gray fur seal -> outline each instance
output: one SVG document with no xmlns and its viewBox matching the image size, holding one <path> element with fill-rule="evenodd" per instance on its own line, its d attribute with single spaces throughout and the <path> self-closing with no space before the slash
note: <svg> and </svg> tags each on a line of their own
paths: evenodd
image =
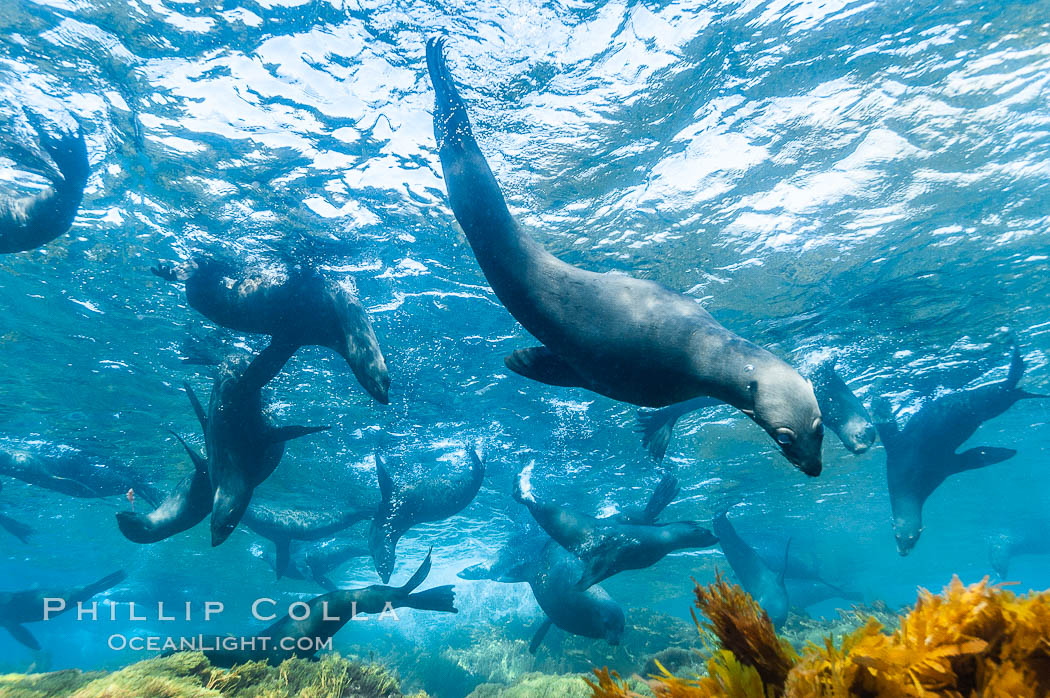
<svg viewBox="0 0 1050 698">
<path fill-rule="evenodd" d="M 875 441 L 877 433 L 868 411 L 835 370 L 834 360 L 826 360 L 805 376 L 811 380 L 824 425 L 832 430 L 846 448 L 855 454 L 865 453 Z M 683 415 L 724 404 L 711 398 L 697 398 L 654 410 L 640 410 L 637 416 L 637 429 L 642 435 L 643 445 L 647 447 L 653 459 L 658 462 L 663 459 L 677 420 Z"/>
<path fill-rule="evenodd" d="M 314 656 L 316 649 L 301 650 L 295 641 L 306 638 L 314 645 L 331 637 L 356 616 L 368 614 L 381 614 L 397 608 L 408 608 L 456 614 L 454 587 L 450 585 L 436 587 L 418 592 L 414 591 L 426 580 L 431 568 L 431 556 L 429 552 L 421 566 L 405 585 L 398 587 L 375 585 L 356 590 L 336 590 L 317 597 L 308 602 L 309 614 L 304 620 L 295 620 L 289 615 L 281 618 L 257 636 L 271 639 L 266 648 L 205 651 L 205 656 L 215 665 L 226 667 L 251 661 L 265 661 L 275 666 L 292 657 L 308 658 Z M 292 640 L 292 649 L 281 647 L 282 638 Z"/>
<path fill-rule="evenodd" d="M 57 166 L 60 177 L 51 176 L 52 184 L 41 193 L 11 201 L 0 202 L 0 253 L 13 253 L 36 249 L 66 233 L 71 226 L 81 202 L 84 188 L 90 174 L 90 168 L 85 140 L 79 127 L 73 133 L 65 133 L 56 138 L 52 136 L 39 124 L 34 124 L 40 133 L 42 146 Z"/>
<path fill-rule="evenodd" d="M 209 477 L 207 461 L 187 444 L 181 437 L 175 435 L 189 455 L 194 467 L 194 472 L 183 479 L 151 513 L 144 514 L 127 511 L 117 512 L 116 517 L 120 531 L 129 540 L 136 543 L 147 544 L 158 542 L 196 526 L 211 512 L 213 496 Z"/>
<path fill-rule="evenodd" d="M 185 386 L 205 436 L 208 472 L 213 496 L 211 521 L 212 545 L 216 546 L 225 541 L 237 526 L 249 504 L 255 488 L 271 475 L 282 457 L 285 441 L 329 429 L 326 425 L 319 427 L 293 426 L 275 427 L 264 414 L 261 390 L 284 364 L 284 357 L 264 353 L 252 360 L 245 354 L 232 354 L 219 366 L 206 413 L 190 386 Z"/>
<path fill-rule="evenodd" d="M 35 529 L 30 526 L 19 521 L 0 510 L 0 528 L 5 529 L 9 533 L 20 540 L 24 544 L 28 544 L 30 536 L 35 533 Z"/>
<path fill-rule="evenodd" d="M 515 483 L 514 498 L 526 506 L 539 525 L 557 542 L 581 559 L 584 565 L 584 571 L 577 583 L 579 589 L 585 589 L 619 572 L 650 567 L 671 552 L 682 549 L 711 547 L 718 542 L 712 532 L 693 521 L 682 521 L 664 524 L 647 523 L 626 523 L 609 519 L 600 519 L 551 503 L 539 501 L 532 491 L 530 480 L 533 466 L 531 464 L 521 471 Z"/>
<path fill-rule="evenodd" d="M 377 476 L 381 495 L 381 502 L 371 524 L 368 535 L 369 546 L 377 571 L 384 583 L 388 582 L 394 568 L 396 544 L 402 535 L 417 524 L 444 520 L 458 513 L 470 504 L 479 490 L 484 478 L 485 466 L 475 449 L 467 448 L 471 463 L 470 468 L 445 477 L 423 477 L 409 481 L 394 480 L 380 454 L 375 454 Z"/>
<path fill-rule="evenodd" d="M 388 404 L 389 377 L 385 360 L 369 318 L 351 285 L 329 279 L 315 269 L 285 266 L 248 268 L 218 259 L 199 257 L 191 261 L 179 263 L 162 262 L 152 269 L 153 273 L 168 280 L 185 282 L 187 298 L 190 305 L 216 324 L 239 332 L 269 335 L 273 339 L 268 350 L 290 357 L 300 346 L 315 345 L 330 348 L 344 358 L 362 386 L 380 403 Z"/>
<path fill-rule="evenodd" d="M 0 591 L 0 626 L 9 632 L 16 641 L 32 650 L 41 650 L 40 645 L 31 633 L 25 628 L 24 624 L 44 621 L 44 598 L 65 599 L 65 608 L 60 611 L 50 611 L 50 618 L 55 617 L 74 608 L 78 602 L 82 602 L 119 584 L 127 577 L 123 571 L 118 571 L 103 578 L 95 583 L 73 589 L 61 588 L 36 589 L 14 592 Z"/>
<path fill-rule="evenodd" d="M 283 573 L 285 577 L 296 580 L 313 581 L 328 591 L 335 591 L 338 587 L 328 576 L 331 572 L 349 560 L 358 557 L 370 557 L 370 552 L 365 541 L 353 539 L 346 540 L 333 538 L 322 541 L 301 543 L 292 541 L 289 561 Z M 276 558 L 267 557 L 267 561 L 276 572 L 277 568 Z"/>
<path fill-rule="evenodd" d="M 784 579 L 786 564 L 781 565 L 779 571 L 772 569 L 755 550 L 754 548 L 741 538 L 723 511 L 714 519 L 712 527 L 728 563 L 741 585 L 765 611 L 776 628 L 781 627 L 788 617 L 789 601 Z"/>
<path fill-rule="evenodd" d="M 161 500 L 161 494 L 149 483 L 144 481 L 129 468 L 111 463 L 104 463 L 81 449 L 40 440 L 0 438 L 0 474 L 20 480 L 28 484 L 45 488 L 69 496 L 80 498 L 100 498 L 125 495 L 128 489 L 133 489 L 153 506 Z"/>
<path fill-rule="evenodd" d="M 275 570 L 278 580 L 284 575 L 289 566 L 292 541 L 316 541 L 348 528 L 358 522 L 369 519 L 374 515 L 374 510 L 349 507 L 338 513 L 307 511 L 252 503 L 245 512 L 242 521 L 245 526 L 259 535 L 272 541 L 275 546 Z"/>
<path fill-rule="evenodd" d="M 591 273 L 555 258 L 519 227 L 508 210 L 500 188 L 473 136 L 466 109 L 445 63 L 443 38 L 427 42 L 428 69 L 436 94 L 434 129 L 450 204 L 493 291 L 512 316 L 543 345 L 515 351 L 505 360 L 509 370 L 548 385 L 585 388 L 617 400 L 648 407 L 661 407 L 700 396 L 714 397 L 743 411 L 773 438 L 790 461 L 806 474 L 816 477 L 821 469 L 822 421 L 812 386 L 793 368 L 764 349 L 728 331 L 693 299 L 652 282 L 623 275 Z"/>
<path fill-rule="evenodd" d="M 887 481 L 893 517 L 893 525 L 899 554 L 905 556 L 913 549 L 923 529 L 922 508 L 927 498 L 951 475 L 1000 463 L 1017 454 L 1013 449 L 993 447 L 975 447 L 961 453 L 955 451 L 974 434 L 981 424 L 1003 413 L 1020 399 L 1045 397 L 1016 388 L 1024 372 L 1024 365 L 1018 346 L 1014 344 L 1007 378 L 1003 380 L 949 393 L 926 403 L 901 429 L 884 399 L 877 404 L 876 424 L 886 452 Z"/>
</svg>

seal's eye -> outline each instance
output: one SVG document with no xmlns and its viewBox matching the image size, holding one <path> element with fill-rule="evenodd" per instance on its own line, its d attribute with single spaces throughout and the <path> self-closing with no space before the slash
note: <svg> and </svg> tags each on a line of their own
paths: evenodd
<svg viewBox="0 0 1050 698">
<path fill-rule="evenodd" d="M 783 446 L 789 446 L 793 444 L 795 440 L 795 434 L 789 429 L 783 428 L 777 431 L 775 438 L 778 443 Z"/>
</svg>

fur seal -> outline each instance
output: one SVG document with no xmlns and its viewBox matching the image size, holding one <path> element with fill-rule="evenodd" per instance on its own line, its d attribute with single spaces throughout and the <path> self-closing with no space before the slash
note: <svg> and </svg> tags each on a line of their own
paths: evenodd
<svg viewBox="0 0 1050 698">
<path fill-rule="evenodd" d="M 263 411 L 262 386 L 269 382 L 284 364 L 285 358 L 263 353 L 251 361 L 245 354 L 229 355 L 218 368 L 206 414 L 189 384 L 185 386 L 204 433 L 207 453 L 207 469 L 213 494 L 211 523 L 212 545 L 216 546 L 225 541 L 237 526 L 249 504 L 255 488 L 273 472 L 282 457 L 285 441 L 329 429 L 327 425 L 319 427 L 295 426 L 274 427 Z"/>
<path fill-rule="evenodd" d="M 1013 449 L 993 447 L 975 447 L 961 453 L 955 451 L 971 437 L 981 424 L 1003 413 L 1020 399 L 1047 397 L 1027 392 L 1016 387 L 1024 372 L 1024 365 L 1018 346 L 1014 344 L 1007 377 L 1003 380 L 949 393 L 927 403 L 900 429 L 886 401 L 880 400 L 877 404 L 876 426 L 886 452 L 887 481 L 891 504 L 894 530 L 899 554 L 904 557 L 913 549 L 922 531 L 922 508 L 927 498 L 951 475 L 1000 463 L 1017 454 Z"/>
<path fill-rule="evenodd" d="M 436 587 L 418 592 L 414 591 L 426 580 L 431 568 L 431 556 L 429 552 L 421 566 L 405 585 L 398 587 L 375 585 L 356 590 L 336 590 L 317 597 L 308 602 L 309 616 L 300 621 L 285 616 L 261 632 L 258 637 L 270 638 L 267 647 L 253 650 L 222 650 L 204 651 L 205 656 L 215 665 L 226 667 L 251 661 L 265 661 L 275 666 L 292 657 L 309 658 L 315 654 L 315 650 L 285 649 L 280 646 L 281 640 L 287 638 L 294 640 L 305 638 L 316 644 L 331 637 L 356 616 L 367 614 L 380 614 L 398 608 L 408 608 L 456 614 L 454 587 L 450 585 Z"/>
<path fill-rule="evenodd" d="M 443 477 L 433 475 L 406 481 L 395 481 L 390 475 L 386 464 L 380 454 L 375 454 L 377 476 L 381 495 L 381 502 L 371 524 L 368 535 L 369 546 L 377 571 L 384 583 L 388 582 L 394 568 L 396 544 L 402 535 L 417 524 L 444 520 L 460 512 L 472 502 L 484 479 L 485 466 L 475 449 L 467 448 L 472 467 Z"/>
<path fill-rule="evenodd" d="M 832 430 L 846 448 L 855 454 L 865 453 L 875 441 L 877 433 L 868 411 L 835 370 L 835 360 L 828 360 L 819 365 L 806 376 L 811 380 L 824 425 Z M 643 446 L 647 447 L 652 458 L 658 462 L 662 461 L 678 419 L 688 413 L 721 405 L 720 401 L 709 398 L 696 398 L 655 410 L 639 410 L 637 417 L 637 429 L 642 435 Z"/>
<path fill-rule="evenodd" d="M 188 262 L 162 262 L 152 269 L 153 273 L 167 280 L 185 282 L 187 298 L 190 305 L 216 324 L 239 332 L 269 335 L 273 339 L 267 350 L 290 356 L 301 346 L 314 345 L 327 347 L 342 356 L 366 391 L 381 404 L 388 404 L 389 377 L 385 360 L 369 318 L 351 284 L 329 279 L 313 268 L 284 266 L 247 268 L 231 262 L 210 258 L 198 257 Z"/>
<path fill-rule="evenodd" d="M 530 480 L 533 466 L 531 464 L 521 471 L 515 483 L 514 498 L 526 506 L 539 525 L 557 542 L 581 559 L 585 569 L 578 581 L 578 589 L 585 589 L 619 572 L 650 567 L 671 552 L 682 549 L 711 547 L 718 542 L 712 532 L 693 521 L 681 521 L 667 524 L 641 523 L 625 523 L 609 519 L 599 519 L 556 504 L 539 501 L 532 492 Z"/>
<path fill-rule="evenodd" d="M 35 529 L 30 526 L 19 521 L 0 510 L 0 527 L 6 530 L 12 535 L 19 539 L 24 545 L 29 543 L 28 537 L 35 533 Z"/>
<path fill-rule="evenodd" d="M 32 650 L 41 650 L 40 645 L 30 632 L 25 628 L 24 624 L 44 621 L 44 598 L 60 598 L 66 600 L 66 607 L 61 611 L 50 611 L 50 618 L 55 617 L 74 608 L 78 602 L 82 602 L 119 584 L 126 578 L 126 572 L 118 571 L 86 586 L 72 589 L 64 588 L 35 589 L 15 592 L 0 592 L 0 626 L 9 632 L 16 641 Z"/>
<path fill-rule="evenodd" d="M 328 576 L 331 572 L 349 560 L 358 557 L 370 557 L 370 552 L 365 542 L 357 540 L 344 540 L 333 538 L 328 540 L 305 543 L 292 542 L 289 561 L 283 575 L 290 579 L 313 581 L 326 590 L 333 591 L 338 588 Z M 276 572 L 277 568 L 276 558 L 267 557 L 267 561 Z"/>
<path fill-rule="evenodd" d="M 125 510 L 116 514 L 119 529 L 126 538 L 135 543 L 148 544 L 160 541 L 187 530 L 197 525 L 211 512 L 213 497 L 208 470 L 207 461 L 187 444 L 180 436 L 175 435 L 189 455 L 194 467 L 194 472 L 183 479 L 151 513 L 143 514 Z"/>
<path fill-rule="evenodd" d="M 661 407 L 703 395 L 719 399 L 746 413 L 774 439 L 790 462 L 808 475 L 817 476 L 821 469 L 822 421 L 812 387 L 794 368 L 764 349 L 728 331 L 694 300 L 654 282 L 617 274 L 598 274 L 567 264 L 545 250 L 514 222 L 500 189 L 473 136 L 466 109 L 445 63 L 443 38 L 427 42 L 428 69 L 436 93 L 434 129 L 450 204 L 493 291 L 512 316 L 543 345 L 516 351 L 504 360 L 509 370 L 548 385 L 584 388 L 638 406 Z"/>
<path fill-rule="evenodd" d="M 781 565 L 778 572 L 770 567 L 755 550 L 754 548 L 741 538 L 723 511 L 714 519 L 712 527 L 728 563 L 741 585 L 763 609 L 777 628 L 781 627 L 788 617 L 789 601 L 784 579 L 786 563 Z M 783 557 L 787 558 L 786 550 Z"/>
<path fill-rule="evenodd" d="M 111 463 L 103 463 L 78 448 L 38 440 L 14 439 L 0 436 L 0 475 L 4 475 L 69 496 L 80 498 L 100 498 L 125 495 L 128 489 L 132 489 L 152 505 L 156 505 L 161 499 L 160 493 L 150 484 L 141 480 L 131 469 Z"/>
<path fill-rule="evenodd" d="M 248 507 L 242 519 L 243 524 L 257 534 L 272 541 L 275 546 L 275 570 L 278 580 L 284 575 L 289 566 L 292 541 L 317 541 L 347 528 L 360 521 L 370 519 L 375 511 L 350 507 L 339 513 L 321 512 L 311 512 L 288 508 L 282 508 L 254 503 Z"/>
<path fill-rule="evenodd" d="M 756 545 L 755 550 L 766 566 L 775 572 L 783 571 L 785 587 L 790 605 L 804 608 L 827 599 L 838 598 L 857 603 L 863 601 L 863 593 L 840 585 L 827 580 L 822 573 L 814 557 L 797 555 L 789 540 L 788 545 Z"/>
<path fill-rule="evenodd" d="M 0 253 L 13 253 L 36 249 L 66 233 L 71 226 L 81 202 L 85 185 L 90 174 L 90 168 L 85 140 L 81 129 L 55 137 L 50 134 L 36 122 L 42 145 L 57 167 L 61 177 L 52 176 L 52 185 L 38 194 L 0 203 Z"/>
<path fill-rule="evenodd" d="M 1045 522 L 1040 522 L 1034 526 L 1030 526 L 1007 531 L 993 537 L 989 542 L 989 563 L 1000 580 L 1007 580 L 1011 560 L 1016 556 L 1029 555 L 1044 555 L 1050 552 L 1050 533 Z"/>
</svg>

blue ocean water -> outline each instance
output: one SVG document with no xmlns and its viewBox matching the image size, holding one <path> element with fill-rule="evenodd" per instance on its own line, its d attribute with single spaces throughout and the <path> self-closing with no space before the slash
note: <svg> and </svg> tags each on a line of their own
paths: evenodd
<svg viewBox="0 0 1050 698">
<path fill-rule="evenodd" d="M 337 355 L 318 347 L 300 350 L 270 387 L 277 423 L 332 425 L 326 433 L 291 442 L 279 467 L 255 494 L 261 501 L 327 510 L 377 501 L 374 450 L 409 474 L 467 464 L 467 448 L 477 444 L 488 466 L 482 491 L 459 516 L 415 528 L 401 541 L 392 584 L 403 582 L 433 546 L 432 584 L 456 584 L 458 615 L 408 613 L 394 626 L 363 623 L 336 636 L 335 647 L 392 657 L 410 674 L 413 653 L 437 657 L 454 636 L 480 645 L 498 631 L 527 641 L 541 617 L 527 585 L 461 580 L 456 572 L 494 557 L 523 514 L 510 495 L 519 468 L 535 461 L 534 481 L 546 497 L 608 514 L 644 502 L 661 476 L 634 429 L 637 408 L 583 390 L 542 386 L 507 371 L 502 357 L 534 342 L 494 296 L 448 206 L 432 127 L 433 95 L 424 57 L 425 39 L 442 34 L 479 141 L 516 217 L 542 245 L 573 265 L 655 280 L 698 299 L 725 326 L 801 367 L 833 354 L 851 389 L 867 404 L 882 395 L 906 416 L 942 392 L 1003 378 L 1012 335 L 1026 358 L 1025 388 L 1047 393 L 1050 344 L 1050 5 L 1044 2 L 401 2 L 0 0 L 0 104 L 8 142 L 34 143 L 24 107 L 84 128 L 93 173 L 71 232 L 37 251 L 0 256 L 0 433 L 82 448 L 135 469 L 166 490 L 192 468 L 170 429 L 203 443 L 182 383 L 207 394 L 212 369 L 183 363 L 185 338 L 214 332 L 178 287 L 149 273 L 152 264 L 206 250 L 252 260 L 301 254 L 353 279 L 390 366 L 390 405 L 372 402 Z M 1048 531 L 1050 402 L 1026 399 L 981 428 L 969 443 L 1017 449 L 1008 462 L 952 477 L 926 502 L 924 535 L 909 557 L 895 551 L 881 446 L 853 456 L 828 432 L 821 477 L 810 479 L 790 466 L 763 431 L 728 408 L 682 419 L 666 459 L 683 486 L 664 518 L 706 520 L 733 503 L 733 522 L 747 538 L 816 560 L 825 576 L 893 607 L 914 601 L 916 585 L 939 588 L 955 574 L 970 582 L 992 573 L 988 549 L 997 536 Z M 87 583 L 120 568 L 130 576 L 110 597 L 143 602 L 217 599 L 231 608 L 217 633 L 258 631 L 245 607 L 260 596 L 292 600 L 322 592 L 309 582 L 273 578 L 269 543 L 243 529 L 213 550 L 205 524 L 157 545 L 135 545 L 120 536 L 113 514 L 130 506 L 121 496 L 79 500 L 0 476 L 2 511 L 38 529 L 28 545 L 0 531 L 0 590 Z M 110 650 L 108 636 L 172 631 L 158 620 L 85 623 L 67 617 L 31 628 L 45 649 L 35 654 L 0 632 L 0 669 L 116 667 L 153 654 Z M 688 618 L 693 578 L 706 582 L 727 565 L 716 548 L 672 554 L 652 568 L 620 574 L 603 584 L 637 626 L 658 614 Z M 1050 557 L 1035 555 L 1014 559 L 1008 577 L 1024 588 L 1050 587 Z M 7 193 L 24 194 L 45 182 L 11 157 L 0 172 Z M 379 582 L 370 558 L 356 558 L 332 578 L 347 589 Z M 537 670 L 558 664 L 557 645 L 537 656 Z M 227 334 L 226 341 L 258 350 L 261 338 Z M 456 695 L 456 688 L 422 683 L 434 695 Z M 612 648 L 587 640 L 597 663 Z M 830 614 L 844 602 L 831 600 L 809 610 Z M 202 632 L 200 623 L 179 623 L 178 632 Z"/>
</svg>

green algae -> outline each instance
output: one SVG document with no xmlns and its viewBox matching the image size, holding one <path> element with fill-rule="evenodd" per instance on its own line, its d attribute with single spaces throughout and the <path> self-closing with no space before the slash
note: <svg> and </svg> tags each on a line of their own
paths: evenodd
<svg viewBox="0 0 1050 698">
<path fill-rule="evenodd" d="M 582 675 L 573 674 L 567 675 L 554 675 L 537 673 L 523 675 L 514 685 L 507 685 L 486 683 L 478 686 L 467 698 L 590 698 L 592 692 L 583 679 Z M 645 685 L 639 681 L 634 681 L 631 688 L 643 695 L 650 695 Z"/>
<path fill-rule="evenodd" d="M 6 698 L 139 698 L 146 696 L 153 698 L 399 698 L 403 696 L 397 679 L 381 666 L 347 660 L 335 654 L 327 655 L 317 662 L 292 658 L 275 667 L 262 662 L 250 662 L 227 669 L 212 666 L 201 652 L 183 652 L 164 657 L 142 661 L 112 673 L 68 671 L 31 675 L 12 674 L 0 676 L 0 694 Z M 425 698 L 425 694 L 416 694 L 413 698 Z"/>
</svg>

